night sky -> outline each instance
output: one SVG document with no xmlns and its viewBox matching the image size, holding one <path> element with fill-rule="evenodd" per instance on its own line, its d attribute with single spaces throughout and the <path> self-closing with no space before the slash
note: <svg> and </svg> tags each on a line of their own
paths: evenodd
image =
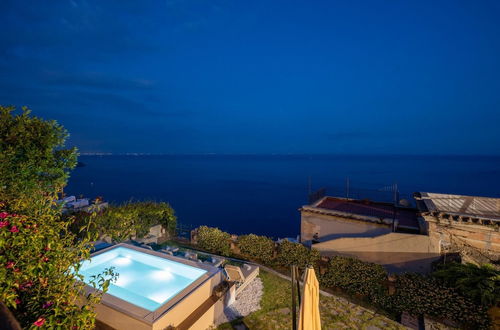
<svg viewBox="0 0 500 330">
<path fill-rule="evenodd" d="M 173 0 L 169 1 L 2 1 L 0 5 L 0 105 L 30 106 L 36 115 L 57 120 L 71 132 L 70 143 L 84 152 L 219 153 L 449 154 L 500 154 L 500 2 L 495 0 L 405 1 L 212 1 Z"/>
</svg>

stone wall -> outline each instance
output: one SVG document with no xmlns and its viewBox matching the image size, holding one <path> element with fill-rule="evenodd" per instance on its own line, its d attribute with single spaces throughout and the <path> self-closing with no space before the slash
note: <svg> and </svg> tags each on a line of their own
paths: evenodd
<svg viewBox="0 0 500 330">
<path fill-rule="evenodd" d="M 429 235 L 431 239 L 431 244 L 441 253 L 459 253 L 463 261 L 479 264 L 484 263 L 496 263 L 500 262 L 500 232 L 498 227 L 469 223 L 457 223 L 452 220 L 444 219 L 433 216 L 424 216 L 429 225 Z"/>
<path fill-rule="evenodd" d="M 158 224 L 159 225 L 155 225 L 149 228 L 149 234 L 152 235 L 159 237 L 164 235 L 165 234 L 165 230 L 162 225 Z"/>
</svg>

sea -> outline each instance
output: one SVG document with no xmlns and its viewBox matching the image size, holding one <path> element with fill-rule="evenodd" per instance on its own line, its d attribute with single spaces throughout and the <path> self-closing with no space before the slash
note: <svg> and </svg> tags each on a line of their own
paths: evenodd
<svg viewBox="0 0 500 330">
<path fill-rule="evenodd" d="M 120 203 L 132 200 L 151 200 L 168 202 L 174 209 L 182 228 L 192 228 L 202 225 L 214 226 L 234 234 L 254 233 L 275 238 L 296 237 L 300 232 L 300 207 L 308 204 L 311 194 L 336 196 L 392 202 L 404 200 L 412 205 L 414 192 L 431 192 L 479 196 L 500 197 L 500 156 L 460 156 L 340 155 L 213 155 L 86 155 L 78 157 L 82 165 L 74 169 L 65 190 L 66 194 L 94 198 L 101 195 L 107 202 Z"/>
</svg>

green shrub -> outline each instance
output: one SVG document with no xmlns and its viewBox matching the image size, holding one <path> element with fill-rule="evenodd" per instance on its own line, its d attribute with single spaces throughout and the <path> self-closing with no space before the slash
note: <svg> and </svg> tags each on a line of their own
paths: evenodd
<svg viewBox="0 0 500 330">
<path fill-rule="evenodd" d="M 294 243 L 287 240 L 284 240 L 279 244 L 277 260 L 277 263 L 282 266 L 287 266 L 296 265 L 300 267 L 305 267 L 308 265 L 316 265 L 320 257 L 319 251 L 313 249 L 309 249 L 303 245 L 299 243 Z"/>
<path fill-rule="evenodd" d="M 490 321 L 485 308 L 466 297 L 457 290 L 447 286 L 434 278 L 412 273 L 396 276 L 396 292 L 390 296 L 385 284 L 388 274 L 382 266 L 374 263 L 364 262 L 355 258 L 336 256 L 330 259 L 325 273 L 318 277 L 322 286 L 332 288 L 339 288 L 347 293 L 365 296 L 374 306 L 378 306 L 389 312 L 395 313 L 408 312 L 415 315 L 426 315 L 433 318 L 451 320 L 466 328 L 482 329 L 488 327 Z M 304 267 L 308 265 L 317 266 L 320 257 L 319 250 L 309 249 L 303 245 L 285 240 L 279 244 L 276 259 L 273 259 L 275 245 L 272 240 L 264 236 L 250 234 L 238 237 L 238 246 L 242 254 L 249 257 L 260 261 L 286 267 L 293 265 Z M 198 245 L 208 251 L 228 256 L 231 252 L 230 247 L 231 235 L 216 228 L 201 226 L 198 230 Z M 492 271 L 484 269 L 480 271 L 488 281 L 495 283 L 499 278 L 490 276 Z"/>
<path fill-rule="evenodd" d="M 221 229 L 204 226 L 199 226 L 197 234 L 198 234 L 197 243 L 201 248 L 214 253 L 220 254 L 224 256 L 229 256 L 231 251 L 230 248 L 230 242 L 231 236 L 229 233 L 219 230 Z"/>
<path fill-rule="evenodd" d="M 238 246 L 242 254 L 246 255 L 253 259 L 256 259 L 268 264 L 272 261 L 274 253 L 275 247 L 275 243 L 268 237 L 250 234 L 238 237 Z"/>
<path fill-rule="evenodd" d="M 380 265 L 359 260 L 354 258 L 335 256 L 330 259 L 327 270 L 320 278 L 321 284 L 327 287 L 333 288 L 337 287 L 342 289 L 351 294 L 357 294 L 374 298 L 384 293 L 385 289 L 384 282 L 387 278 L 387 274 L 384 268 Z"/>
<path fill-rule="evenodd" d="M 454 289 L 443 285 L 434 279 L 423 275 L 411 273 L 407 273 L 397 277 L 396 286 L 396 292 L 388 301 L 390 305 L 389 307 L 398 312 L 406 311 L 415 315 L 427 315 L 439 319 L 448 319 L 460 323 L 462 326 L 470 328 L 488 328 L 489 320 L 486 310 L 469 299 L 461 295 Z"/>
<path fill-rule="evenodd" d="M 119 205 L 110 205 L 108 208 L 96 215 L 92 215 L 81 212 L 70 216 L 75 219 L 74 225 L 70 228 L 75 232 L 74 227 L 78 228 L 84 225 L 89 225 L 89 230 L 99 235 L 106 235 L 117 241 L 122 241 L 130 239 L 134 235 L 140 238 L 148 234 L 150 227 L 160 224 L 166 229 L 168 234 L 175 234 L 176 220 L 175 212 L 168 203 L 161 202 L 145 201 L 134 202 L 130 201 Z"/>
<path fill-rule="evenodd" d="M 487 308 L 500 304 L 500 271 L 496 270 L 492 264 L 486 264 L 479 266 L 470 263 L 464 264 L 453 262 L 440 266 L 438 270 L 432 274 L 434 278 L 444 282 L 449 286 L 457 289 L 460 293 L 474 301 L 476 304 L 481 305 Z"/>
<path fill-rule="evenodd" d="M 87 295 L 81 295 L 85 286 L 78 271 L 81 261 L 90 258 L 89 243 L 96 238 L 91 235 L 85 235 L 79 239 L 68 230 L 70 222 L 61 216 L 60 209 L 53 202 L 65 184 L 70 171 L 76 163 L 76 152 L 74 148 L 64 149 L 67 131 L 54 121 L 48 121 L 32 116 L 27 108 L 17 116 L 13 107 L 0 107 L 0 299 L 19 322 L 23 329 L 42 327 L 46 329 L 94 329 L 96 312 L 92 307 L 98 303 L 111 282 L 117 277 L 111 269 L 96 275 L 94 282 L 95 288 L 100 290 Z"/>
<path fill-rule="evenodd" d="M 473 328 L 486 328 L 490 322 L 485 309 L 459 293 L 456 289 L 446 286 L 433 278 L 413 273 L 409 273 L 397 276 L 395 294 L 390 296 L 384 284 L 388 274 L 381 265 L 365 262 L 352 258 L 336 256 L 330 259 L 326 272 L 320 276 L 320 282 L 322 286 L 333 288 L 337 287 L 350 294 L 357 294 L 362 295 L 369 299 L 371 303 L 384 309 L 395 313 L 408 312 L 414 315 L 426 315 L 438 319 L 447 319 L 459 323 L 462 327 Z"/>
</svg>

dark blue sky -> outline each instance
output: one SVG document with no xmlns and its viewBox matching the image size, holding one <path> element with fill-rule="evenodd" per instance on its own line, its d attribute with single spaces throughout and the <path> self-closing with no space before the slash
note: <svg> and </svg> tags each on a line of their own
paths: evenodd
<svg viewBox="0 0 500 330">
<path fill-rule="evenodd" d="M 190 1 L 186 0 L 154 1 L 4 1 L 0 3 L 0 104 L 29 105 L 37 115 L 58 120 L 71 132 L 71 142 L 83 152 L 224 153 L 303 153 L 500 154 L 500 5 L 499 1 L 300 1 Z"/>
</svg>

